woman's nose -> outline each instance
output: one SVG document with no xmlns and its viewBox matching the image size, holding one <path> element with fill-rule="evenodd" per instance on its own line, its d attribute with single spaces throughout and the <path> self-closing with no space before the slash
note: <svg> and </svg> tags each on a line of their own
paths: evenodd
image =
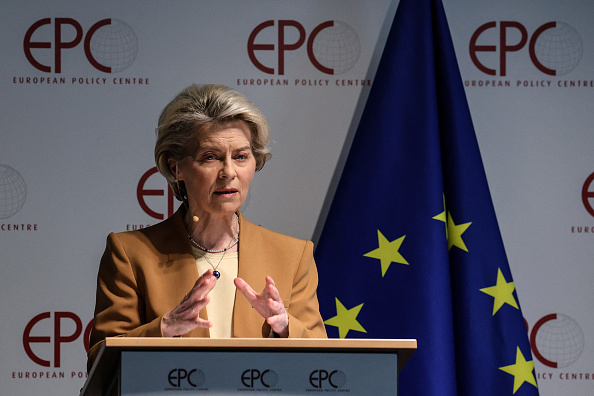
<svg viewBox="0 0 594 396">
<path fill-rule="evenodd" d="M 233 178 L 236 176 L 235 165 L 233 162 L 232 158 L 226 158 L 222 163 L 221 169 L 220 169 L 219 173 L 219 177 L 226 179 Z"/>
</svg>

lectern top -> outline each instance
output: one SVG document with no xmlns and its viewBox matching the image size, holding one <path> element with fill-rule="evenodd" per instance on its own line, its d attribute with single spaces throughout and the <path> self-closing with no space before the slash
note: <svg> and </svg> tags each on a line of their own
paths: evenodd
<svg viewBox="0 0 594 396">
<path fill-rule="evenodd" d="M 315 339 L 309 338 L 305 339 L 291 338 L 287 339 L 273 338 L 268 339 L 246 338 L 215 339 L 205 338 L 186 338 L 124 337 L 108 337 L 105 341 L 105 347 L 112 348 L 134 349 L 139 348 L 215 348 L 246 348 L 250 349 L 257 348 L 267 349 L 271 348 L 278 349 L 325 349 L 342 350 L 357 349 L 361 350 L 372 349 L 377 352 L 393 350 L 410 350 L 414 351 L 417 347 L 417 340 L 413 339 Z"/>
<path fill-rule="evenodd" d="M 147 337 L 138 338 L 128 337 L 108 337 L 101 348 L 84 387 L 81 391 L 82 396 L 91 396 L 105 394 L 106 384 L 112 383 L 117 374 L 115 369 L 119 366 L 120 354 L 125 351 L 179 352 L 219 351 L 223 353 L 231 352 L 272 352 L 291 353 L 295 352 L 318 353 L 351 353 L 396 354 L 398 361 L 399 372 L 417 348 L 417 340 L 411 339 L 288 339 L 273 338 L 269 339 L 245 338 L 217 339 L 203 338 L 169 338 Z"/>
</svg>

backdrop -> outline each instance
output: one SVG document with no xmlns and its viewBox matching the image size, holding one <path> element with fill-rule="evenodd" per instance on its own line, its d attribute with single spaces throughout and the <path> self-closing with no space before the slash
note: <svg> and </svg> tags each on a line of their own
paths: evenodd
<svg viewBox="0 0 594 396">
<path fill-rule="evenodd" d="M 243 212 L 254 222 L 283 233 L 316 241 L 354 129 L 370 87 L 398 1 L 387 0 L 261 1 L 82 1 L 37 1 L 5 2 L 0 18 L 0 113 L 1 117 L 0 170 L 0 393 L 14 395 L 76 394 L 86 380 L 86 342 L 93 311 L 96 274 L 108 232 L 144 228 L 170 215 L 177 205 L 167 193 L 165 180 L 155 172 L 152 154 L 158 114 L 173 96 L 190 83 L 221 83 L 243 92 L 262 109 L 271 124 L 273 158 L 255 178 Z M 588 0 L 500 0 L 443 0 L 450 26 L 500 226 L 531 340 L 541 396 L 590 395 L 594 387 L 594 320 L 592 315 L 594 267 L 594 188 L 593 138 L 594 112 L 594 3 Z"/>
</svg>

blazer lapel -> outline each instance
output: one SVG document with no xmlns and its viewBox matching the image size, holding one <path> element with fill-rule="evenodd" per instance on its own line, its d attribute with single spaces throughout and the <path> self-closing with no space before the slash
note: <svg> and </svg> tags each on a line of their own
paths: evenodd
<svg viewBox="0 0 594 396">
<path fill-rule="evenodd" d="M 253 253 L 259 251 L 261 242 L 257 236 L 257 226 L 247 220 L 239 212 L 240 226 L 240 236 L 238 260 L 238 277 L 243 279 L 257 292 L 262 291 L 265 285 L 266 267 L 257 254 Z M 242 293 L 236 290 L 233 317 L 233 336 L 241 338 L 257 338 L 262 337 L 262 333 L 261 328 L 264 323 L 264 319 L 251 306 L 249 302 Z"/>
</svg>

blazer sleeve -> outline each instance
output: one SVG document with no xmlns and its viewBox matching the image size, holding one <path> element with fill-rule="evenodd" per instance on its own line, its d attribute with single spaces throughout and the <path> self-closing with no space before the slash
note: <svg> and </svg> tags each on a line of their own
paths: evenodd
<svg viewBox="0 0 594 396">
<path fill-rule="evenodd" d="M 318 275 L 317 269 L 313 255 L 313 243 L 310 241 L 306 241 L 298 267 L 294 275 L 291 296 L 287 312 L 289 316 L 289 338 L 327 338 L 325 327 L 319 311 L 319 305 L 317 297 Z"/>
<path fill-rule="evenodd" d="M 162 337 L 161 324 L 162 316 L 158 317 L 147 323 L 144 310 L 145 305 L 141 296 L 138 291 L 137 278 L 125 248 L 116 234 L 112 233 L 108 235 L 106 248 L 101 260 L 98 275 L 94 323 L 90 337 L 90 348 L 88 354 L 87 368 L 90 369 L 105 338 L 112 336 L 148 337 Z"/>
</svg>

